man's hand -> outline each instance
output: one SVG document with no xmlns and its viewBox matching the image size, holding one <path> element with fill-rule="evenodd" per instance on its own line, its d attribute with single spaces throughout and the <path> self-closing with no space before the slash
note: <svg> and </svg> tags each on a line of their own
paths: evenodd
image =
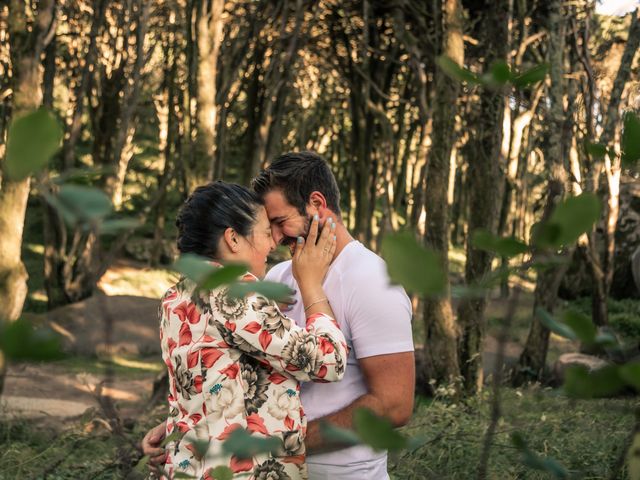
<svg viewBox="0 0 640 480">
<path fill-rule="evenodd" d="M 148 431 L 141 442 L 141 446 L 144 454 L 150 457 L 149 466 L 151 470 L 157 473 L 157 466 L 162 466 L 166 461 L 167 454 L 165 449 L 160 446 L 165 437 L 166 427 L 166 422 L 162 422 Z"/>
</svg>

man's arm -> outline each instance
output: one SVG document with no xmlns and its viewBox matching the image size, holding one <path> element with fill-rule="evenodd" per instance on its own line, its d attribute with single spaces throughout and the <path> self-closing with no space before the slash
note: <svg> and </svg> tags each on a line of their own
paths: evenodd
<svg viewBox="0 0 640 480">
<path fill-rule="evenodd" d="M 368 393 L 358 398 L 351 404 L 336 412 L 319 419 L 309 422 L 305 443 L 308 454 L 315 454 L 343 448 L 339 445 L 332 445 L 323 440 L 320 430 L 320 423 L 324 421 L 339 427 L 353 429 L 353 415 L 356 409 L 363 407 L 368 408 L 378 415 L 388 418 L 396 428 L 405 424 L 409 421 L 413 409 L 415 384 L 415 365 L 413 352 L 404 352 L 363 358 L 358 360 L 368 388 Z"/>
</svg>

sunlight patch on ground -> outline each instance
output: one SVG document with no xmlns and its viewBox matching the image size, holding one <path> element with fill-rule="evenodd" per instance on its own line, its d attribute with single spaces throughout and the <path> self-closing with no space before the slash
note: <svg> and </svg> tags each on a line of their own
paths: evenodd
<svg viewBox="0 0 640 480">
<path fill-rule="evenodd" d="M 101 279 L 97 286 L 109 296 L 120 295 L 128 295 L 139 296 L 158 299 L 165 293 L 168 288 L 174 284 L 177 279 L 177 274 L 167 269 L 143 267 L 132 262 L 120 261 L 110 268 Z"/>
<path fill-rule="evenodd" d="M 44 245 L 40 244 L 30 243 L 24 243 L 23 247 L 33 253 L 39 255 L 44 255 Z"/>
<path fill-rule="evenodd" d="M 164 366 L 157 363 L 145 362 L 137 360 L 128 359 L 121 356 L 115 355 L 104 360 L 110 361 L 115 364 L 124 367 L 133 368 L 143 370 L 158 372 L 164 370 Z"/>
</svg>

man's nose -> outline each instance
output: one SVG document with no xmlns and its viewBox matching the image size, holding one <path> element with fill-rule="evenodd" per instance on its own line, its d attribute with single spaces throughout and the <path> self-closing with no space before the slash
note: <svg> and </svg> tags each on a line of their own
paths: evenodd
<svg viewBox="0 0 640 480">
<path fill-rule="evenodd" d="M 273 229 L 272 232 L 272 238 L 275 244 L 275 245 L 279 245 L 284 237 L 283 233 L 278 229 Z"/>
</svg>

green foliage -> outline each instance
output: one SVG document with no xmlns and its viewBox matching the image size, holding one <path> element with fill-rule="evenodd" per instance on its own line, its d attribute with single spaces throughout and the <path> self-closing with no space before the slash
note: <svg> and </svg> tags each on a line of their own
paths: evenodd
<svg viewBox="0 0 640 480">
<path fill-rule="evenodd" d="M 600 217 L 601 209 L 601 203 L 596 195 L 589 193 L 584 193 L 577 196 L 567 198 L 556 206 L 548 221 L 543 223 L 535 224 L 533 232 L 533 245 L 542 248 L 559 248 L 573 243 L 584 233 L 590 230 Z"/>
<path fill-rule="evenodd" d="M 137 228 L 141 226 L 141 223 L 137 219 L 129 218 L 118 218 L 112 219 L 105 220 L 101 223 L 100 228 L 100 233 L 104 235 L 116 235 L 124 231 Z"/>
<path fill-rule="evenodd" d="M 606 145 L 599 143 L 593 143 L 586 141 L 585 144 L 585 149 L 587 153 L 592 156 L 598 158 L 602 158 L 609 153 Z"/>
<path fill-rule="evenodd" d="M 381 450 L 398 451 L 407 447 L 408 443 L 408 439 L 399 432 L 395 430 L 389 420 L 378 416 L 369 410 L 364 408 L 360 408 L 355 411 L 353 420 L 356 433 L 363 444 L 370 446 L 375 450 Z"/>
<path fill-rule="evenodd" d="M 498 87 L 503 86 L 512 79 L 511 71 L 509 66 L 506 62 L 502 61 L 495 61 L 490 67 L 489 71 L 481 76 L 482 83 L 487 86 Z"/>
<path fill-rule="evenodd" d="M 233 471 L 229 467 L 225 466 L 219 466 L 209 470 L 209 475 L 216 480 L 233 480 Z"/>
<path fill-rule="evenodd" d="M 61 340 L 58 334 L 52 330 L 43 328 L 35 329 L 31 322 L 22 319 L 12 322 L 0 322 L 0 349 L 8 359 L 15 360 L 37 360 L 35 361 L 58 359 L 64 357 L 61 347 Z"/>
<path fill-rule="evenodd" d="M 321 426 L 321 433 L 328 442 L 335 442 L 347 446 L 360 445 L 366 445 L 376 450 L 387 450 L 391 452 L 398 452 L 404 450 L 412 450 L 422 445 L 425 440 L 421 437 L 409 437 L 394 428 L 389 420 L 375 414 L 367 408 L 359 408 L 355 411 L 353 421 L 355 430 L 344 429 L 325 422 Z"/>
<path fill-rule="evenodd" d="M 213 290 L 224 285 L 229 285 L 229 296 L 239 298 L 253 292 L 260 294 L 270 299 L 281 301 L 290 297 L 293 293 L 289 287 L 281 283 L 265 281 L 246 282 L 237 280 L 249 270 L 245 264 L 228 264 L 222 267 L 214 265 L 206 258 L 191 254 L 183 254 L 174 264 L 174 269 L 195 282 L 200 290 Z"/>
<path fill-rule="evenodd" d="M 523 436 L 519 432 L 513 433 L 511 438 L 514 445 L 522 455 L 522 460 L 524 464 L 533 469 L 548 473 L 554 477 L 560 479 L 568 478 L 568 473 L 556 460 L 551 457 L 542 457 L 529 448 Z"/>
<path fill-rule="evenodd" d="M 640 390 L 640 364 L 635 364 L 611 365 L 592 371 L 583 366 L 572 366 L 568 368 L 565 377 L 564 388 L 567 395 L 573 398 L 588 398 L 607 397 L 618 393 L 628 386 Z M 556 321 L 545 309 L 537 308 L 536 313 L 542 324 L 551 331 L 559 335 L 572 340 L 579 340 L 586 345 L 599 348 L 618 346 L 615 337 L 606 333 L 598 333 L 595 326 L 590 318 L 576 310 L 569 310 L 564 313 L 562 322 Z"/>
<path fill-rule="evenodd" d="M 333 425 L 327 422 L 321 422 L 320 429 L 322 437 L 329 442 L 347 446 L 352 446 L 359 445 L 361 441 L 358 435 L 352 430 L 341 428 Z"/>
<path fill-rule="evenodd" d="M 619 366 L 611 365 L 592 371 L 583 366 L 574 366 L 568 367 L 565 376 L 564 389 L 567 395 L 572 398 L 591 398 L 608 397 L 619 393 L 625 386 L 625 382 L 619 373 Z"/>
<path fill-rule="evenodd" d="M 386 235 L 383 240 L 381 251 L 383 257 L 386 261 L 389 275 L 392 281 L 401 285 L 411 292 L 432 295 L 437 295 L 443 292 L 445 285 L 445 277 L 441 267 L 441 263 L 436 253 L 432 250 L 424 247 L 417 242 L 413 234 L 409 232 L 398 233 Z"/>
<path fill-rule="evenodd" d="M 224 453 L 236 456 L 241 459 L 246 459 L 262 453 L 276 453 L 281 447 L 281 441 L 275 437 L 262 437 L 254 436 L 248 431 L 242 428 L 238 428 L 232 432 L 222 445 L 222 449 Z"/>
<path fill-rule="evenodd" d="M 563 318 L 564 323 L 575 333 L 576 337 L 586 344 L 590 345 L 595 343 L 597 334 L 597 330 L 590 317 L 586 316 L 574 310 L 569 310 L 564 313 Z"/>
<path fill-rule="evenodd" d="M 222 285 L 225 285 L 236 281 L 238 277 L 245 273 L 247 269 L 246 265 L 234 264 L 221 267 L 212 264 L 210 260 L 193 254 L 184 254 L 175 262 L 173 268 L 181 274 L 195 282 L 201 290 L 212 290 Z"/>
<path fill-rule="evenodd" d="M 281 283 L 268 281 L 258 281 L 256 282 L 238 282 L 231 285 L 228 292 L 231 297 L 240 298 L 252 293 L 256 293 L 276 301 L 283 301 L 289 299 L 294 292 L 286 285 Z"/>
<path fill-rule="evenodd" d="M 627 112 L 624 117 L 623 129 L 621 142 L 622 156 L 622 162 L 623 166 L 630 167 L 634 165 L 640 158 L 640 118 L 632 112 Z"/>
<path fill-rule="evenodd" d="M 640 301 L 633 299 L 624 299 L 618 300 L 610 298 L 607 301 L 607 307 L 609 311 L 609 322 L 610 328 L 623 337 L 629 339 L 636 339 L 640 338 Z M 586 315 L 591 315 L 591 297 L 583 297 L 571 302 L 571 309 L 577 310 Z"/>
<path fill-rule="evenodd" d="M 535 312 L 536 316 L 544 326 L 552 332 L 558 335 L 571 340 L 576 340 L 577 337 L 574 331 L 568 326 L 560 322 L 556 321 L 548 311 L 543 308 L 537 307 Z"/>
<path fill-rule="evenodd" d="M 493 63 L 485 73 L 479 76 L 467 69 L 459 65 L 449 57 L 442 55 L 436 58 L 436 62 L 440 69 L 447 75 L 453 79 L 460 82 L 465 82 L 474 85 L 481 85 L 491 88 L 498 88 L 510 83 L 514 88 L 523 89 L 533 84 L 543 81 L 549 69 L 549 65 L 545 63 L 535 66 L 528 70 L 519 73 L 512 71 L 509 65 L 503 61 L 497 61 Z"/>
<path fill-rule="evenodd" d="M 5 166 L 6 173 L 12 180 L 21 180 L 42 169 L 58 149 L 62 138 L 62 128 L 54 115 L 45 108 L 41 108 L 15 119 L 11 123 L 8 133 Z"/>
<path fill-rule="evenodd" d="M 618 374 L 622 380 L 624 380 L 627 384 L 633 386 L 640 393 L 640 362 L 631 362 L 618 367 Z"/>
<path fill-rule="evenodd" d="M 460 66 L 450 58 L 444 55 L 440 55 L 436 60 L 437 65 L 444 71 L 444 73 L 453 79 L 462 82 L 467 82 L 471 84 L 481 84 L 482 80 L 472 72 Z"/>
<path fill-rule="evenodd" d="M 529 250 L 527 245 L 514 237 L 508 237 L 504 238 L 496 236 L 485 230 L 480 229 L 473 232 L 471 241 L 474 246 L 479 249 L 491 252 L 498 255 L 506 257 L 513 257 L 525 253 Z"/>
<path fill-rule="evenodd" d="M 60 187 L 58 194 L 52 198 L 53 204 L 58 210 L 69 224 L 86 223 L 95 223 L 107 217 L 112 211 L 113 207 L 109 198 L 105 193 L 100 190 L 95 188 L 71 184 L 65 184 Z"/>
<path fill-rule="evenodd" d="M 537 65 L 519 74 L 514 75 L 512 81 L 514 87 L 519 88 L 524 88 L 526 87 L 544 80 L 548 72 L 550 67 L 548 63 L 542 63 L 544 64 Z"/>
</svg>

